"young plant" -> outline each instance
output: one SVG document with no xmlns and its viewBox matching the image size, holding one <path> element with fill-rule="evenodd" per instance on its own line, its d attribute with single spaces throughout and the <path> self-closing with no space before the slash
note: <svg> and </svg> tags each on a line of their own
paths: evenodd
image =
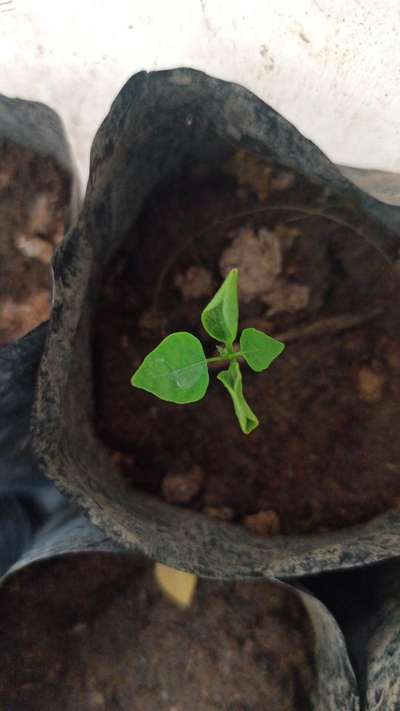
<svg viewBox="0 0 400 711">
<path fill-rule="evenodd" d="M 232 398 L 234 409 L 242 431 L 247 435 L 258 426 L 259 421 L 244 398 L 240 365 L 240 361 L 244 360 L 253 371 L 260 372 L 268 368 L 272 362 L 284 349 L 284 344 L 255 328 L 245 328 L 241 333 L 239 344 L 235 343 L 237 337 L 239 312 L 237 288 L 238 284 L 238 269 L 232 269 L 201 315 L 201 322 L 206 332 L 219 343 L 216 346 L 217 356 L 206 358 L 201 341 L 190 332 L 177 332 L 169 335 L 152 351 L 148 354 L 131 378 L 131 385 L 145 390 L 166 401 L 181 404 L 193 403 L 200 400 L 205 396 L 209 383 L 209 364 L 216 364 L 227 367 L 216 376 L 226 388 Z"/>
</svg>

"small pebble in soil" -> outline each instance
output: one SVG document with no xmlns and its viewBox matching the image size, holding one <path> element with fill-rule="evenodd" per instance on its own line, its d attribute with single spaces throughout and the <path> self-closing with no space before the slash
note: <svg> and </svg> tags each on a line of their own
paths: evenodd
<svg viewBox="0 0 400 711">
<path fill-rule="evenodd" d="M 141 331 L 150 333 L 152 332 L 156 332 L 160 334 L 164 333 L 165 329 L 165 318 L 152 308 L 150 308 L 144 311 L 143 311 L 138 320 L 138 325 Z"/>
<path fill-rule="evenodd" d="M 366 402 L 373 403 L 377 402 L 381 399 L 385 382 L 384 376 L 369 366 L 363 366 L 358 370 L 357 379 L 358 393 L 360 399 Z"/>
<path fill-rule="evenodd" d="M 184 302 L 193 299 L 198 299 L 207 296 L 211 296 L 215 290 L 211 273 L 203 267 L 193 265 L 183 274 L 177 274 L 175 280 L 175 286 L 181 291 Z"/>
<path fill-rule="evenodd" d="M 167 502 L 175 504 L 182 504 L 190 502 L 201 490 L 205 476 L 204 471 L 197 465 L 193 465 L 189 470 L 182 472 L 169 472 L 165 477 L 162 484 L 162 490 L 163 496 Z"/>
<path fill-rule="evenodd" d="M 261 201 L 266 200 L 270 192 L 270 182 L 273 171 L 272 165 L 245 151 L 237 151 L 224 166 L 224 172 L 234 177 L 239 185 L 251 192 L 255 193 Z"/>
<path fill-rule="evenodd" d="M 268 307 L 267 315 L 270 316 L 284 312 L 291 313 L 305 309 L 308 305 L 310 298 L 310 288 L 306 285 L 292 283 L 280 280 L 273 289 L 266 295 L 264 300 Z"/>
<path fill-rule="evenodd" d="M 89 698 L 89 708 L 92 709 L 101 709 L 105 708 L 106 704 L 106 700 L 104 694 L 99 691 L 96 690 L 91 692 Z"/>
<path fill-rule="evenodd" d="M 42 193 L 36 197 L 30 217 L 28 231 L 34 236 L 40 234 L 51 236 L 51 241 L 56 245 L 60 244 L 64 235 L 64 226 L 63 221 L 59 219 L 55 226 L 55 232 L 52 228 L 53 216 L 55 212 L 55 201 L 53 196 L 46 193 Z"/>
<path fill-rule="evenodd" d="M 16 238 L 16 244 L 19 250 L 27 257 L 33 259 L 37 259 L 45 264 L 50 264 L 54 250 L 53 244 L 39 237 L 35 237 L 27 238 L 25 235 L 21 234 Z"/>
<path fill-rule="evenodd" d="M 208 516 L 222 521 L 229 522 L 233 520 L 235 515 L 233 509 L 229 507 L 214 507 L 211 506 L 203 508 L 203 512 Z"/>
<path fill-rule="evenodd" d="M 278 237 L 272 231 L 262 228 L 257 233 L 249 226 L 240 229 L 238 235 L 226 249 L 222 252 L 219 264 L 221 275 L 225 278 L 232 268 L 238 268 L 240 272 L 239 287 L 239 299 L 246 303 L 258 298 L 263 300 L 267 292 L 274 288 L 277 278 L 281 274 L 282 266 L 282 253 Z"/>
<path fill-rule="evenodd" d="M 246 516 L 242 521 L 245 527 L 252 532 L 262 535 L 272 535 L 278 533 L 280 528 L 280 520 L 276 511 L 271 509 L 257 512 L 257 513 Z"/>
<path fill-rule="evenodd" d="M 250 226 L 240 229 L 238 235 L 223 252 L 219 264 L 221 274 L 224 278 L 232 268 L 236 267 L 240 270 L 239 287 L 239 297 L 245 304 L 258 299 L 267 305 L 269 315 L 285 312 L 294 312 L 306 308 L 310 299 L 310 290 L 309 286 L 289 281 L 283 277 L 283 257 L 286 250 L 290 248 L 294 240 L 300 233 L 296 228 L 290 228 L 279 224 L 273 231 L 262 228 L 256 232 Z"/>
</svg>

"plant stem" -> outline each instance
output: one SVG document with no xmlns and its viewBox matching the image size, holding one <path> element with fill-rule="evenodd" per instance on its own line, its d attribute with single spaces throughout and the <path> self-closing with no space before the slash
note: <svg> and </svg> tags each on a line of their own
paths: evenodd
<svg viewBox="0 0 400 711">
<path fill-rule="evenodd" d="M 235 360 L 243 356 L 242 352 L 240 351 L 233 351 L 233 352 L 225 354 L 222 356 L 217 356 L 209 358 L 206 359 L 207 364 L 221 363 L 219 364 L 221 364 L 227 361 Z"/>
</svg>

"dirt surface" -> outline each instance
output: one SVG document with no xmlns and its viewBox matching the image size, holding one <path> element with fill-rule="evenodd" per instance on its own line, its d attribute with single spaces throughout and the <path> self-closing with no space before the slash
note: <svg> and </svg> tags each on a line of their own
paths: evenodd
<svg viewBox="0 0 400 711">
<path fill-rule="evenodd" d="M 114 460 L 133 484 L 176 505 L 192 507 L 218 519 L 241 523 L 259 535 L 336 529 L 363 521 L 399 503 L 400 497 L 400 313 L 398 306 L 398 283 L 383 259 L 361 236 L 364 224 L 347 225 L 335 206 L 334 197 L 294 175 L 241 154 L 234 157 L 218 175 L 185 177 L 151 195 L 125 249 L 118 255 L 108 271 L 99 301 L 94 340 L 96 379 L 97 427 L 100 436 L 114 452 Z M 145 356 L 170 332 L 188 330 L 201 337 L 208 357 L 216 354 L 200 326 L 200 313 L 230 268 L 240 268 L 240 327 L 255 326 L 286 342 L 286 350 L 263 375 L 243 368 L 245 396 L 262 424 L 247 438 L 239 429 L 228 394 L 214 377 L 204 401 L 186 406 L 171 405 L 130 386 L 130 377 Z"/>
<path fill-rule="evenodd" d="M 69 199 L 68 177 L 62 174 L 53 161 L 39 156 L 26 149 L 7 143 L 0 148 L 0 347 L 12 341 L 29 331 L 48 317 L 50 310 L 51 284 L 50 261 L 55 248 L 64 237 L 64 222 Z"/>
<path fill-rule="evenodd" d="M 16 575 L 0 591 L 1 636 L 0 705 L 2 711 L 99 711 L 260 711 L 306 711 L 310 708 L 307 699 L 314 684 L 313 652 L 314 638 L 302 605 L 289 593 L 270 583 L 241 582 L 232 584 L 199 581 L 193 605 L 184 611 L 169 602 L 157 589 L 151 567 L 142 567 L 128 558 L 103 555 L 86 555 L 56 560 L 30 568 Z"/>
</svg>

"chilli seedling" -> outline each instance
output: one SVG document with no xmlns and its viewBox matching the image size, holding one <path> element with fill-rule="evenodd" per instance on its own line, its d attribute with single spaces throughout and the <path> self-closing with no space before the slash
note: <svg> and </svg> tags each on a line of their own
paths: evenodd
<svg viewBox="0 0 400 711">
<path fill-rule="evenodd" d="M 131 378 L 131 385 L 147 391 L 163 400 L 178 404 L 192 403 L 200 400 L 205 396 L 209 383 L 209 364 L 228 366 L 216 376 L 230 394 L 238 421 L 243 432 L 247 435 L 258 426 L 259 421 L 244 398 L 240 363 L 243 359 L 253 371 L 260 372 L 268 368 L 285 347 L 283 343 L 254 328 L 245 328 L 242 332 L 238 343 L 235 342 L 237 337 L 239 312 L 238 299 L 238 269 L 232 269 L 201 315 L 201 322 L 206 332 L 219 343 L 216 348 L 218 355 L 207 358 L 200 340 L 190 332 L 177 332 L 169 335 L 152 351 L 148 354 Z"/>
</svg>

